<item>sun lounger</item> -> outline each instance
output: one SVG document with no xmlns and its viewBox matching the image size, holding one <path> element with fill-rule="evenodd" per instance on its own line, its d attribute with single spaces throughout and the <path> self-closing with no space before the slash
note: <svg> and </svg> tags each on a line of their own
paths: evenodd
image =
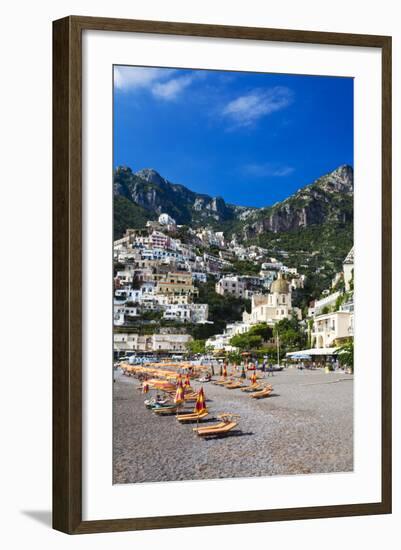
<svg viewBox="0 0 401 550">
<path fill-rule="evenodd" d="M 255 383 L 257 384 L 252 384 L 248 386 L 247 386 L 240 391 L 249 392 L 259 391 L 267 389 L 272 389 L 272 385 L 270 384 L 268 384 L 264 385 L 260 383 Z"/>
<path fill-rule="evenodd" d="M 200 420 L 204 418 L 209 415 L 208 411 L 205 411 L 199 414 L 197 413 L 184 414 L 178 415 L 177 414 L 176 419 L 181 422 L 189 422 L 196 421 Z"/>
<path fill-rule="evenodd" d="M 207 428 L 200 430 L 196 431 L 199 436 L 218 436 L 226 434 L 234 428 L 239 423 L 232 421 L 234 422 L 225 423 L 225 425 L 218 428 L 214 428 L 212 427 L 208 429 Z"/>
<path fill-rule="evenodd" d="M 225 385 L 226 388 L 231 390 L 232 389 L 244 388 L 243 387 L 245 386 L 241 383 L 239 382 L 235 382 L 230 384 Z"/>
<path fill-rule="evenodd" d="M 230 385 L 236 383 L 238 383 L 232 378 L 229 379 L 224 381 L 219 385 L 221 385 L 227 387 L 225 386 Z"/>
<path fill-rule="evenodd" d="M 191 401 L 195 400 L 196 402 L 197 394 L 198 393 L 194 392 L 189 394 L 184 394 L 184 400 L 187 401 Z"/>
<path fill-rule="evenodd" d="M 256 392 L 251 394 L 250 397 L 252 398 L 259 399 L 267 397 L 272 393 L 272 388 L 267 387 L 260 391 Z"/>
<path fill-rule="evenodd" d="M 264 387 L 259 384 L 253 384 L 240 389 L 242 390 L 240 391 L 247 392 L 253 392 L 262 390 L 263 388 Z"/>
<path fill-rule="evenodd" d="M 195 427 L 194 426 L 193 431 L 201 431 L 206 430 L 217 429 L 223 427 L 228 423 L 226 422 L 218 422 L 220 423 L 212 424 L 207 425 L 209 426 Z"/>
</svg>

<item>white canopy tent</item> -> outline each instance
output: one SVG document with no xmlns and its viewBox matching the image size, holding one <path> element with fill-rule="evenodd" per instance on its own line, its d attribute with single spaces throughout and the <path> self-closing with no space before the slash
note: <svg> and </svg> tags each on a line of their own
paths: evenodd
<svg viewBox="0 0 401 550">
<path fill-rule="evenodd" d="M 334 347 L 330 348 L 313 348 L 305 350 L 301 350 L 293 352 L 286 353 L 286 357 L 291 359 L 304 358 L 307 356 L 313 357 L 314 356 L 324 356 L 333 355 L 337 354 L 338 347 Z"/>
</svg>

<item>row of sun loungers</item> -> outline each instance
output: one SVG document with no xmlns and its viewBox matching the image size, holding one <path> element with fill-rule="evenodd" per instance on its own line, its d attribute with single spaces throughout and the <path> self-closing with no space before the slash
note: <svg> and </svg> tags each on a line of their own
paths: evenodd
<svg viewBox="0 0 401 550">
<path fill-rule="evenodd" d="M 257 399 L 268 397 L 272 392 L 272 388 L 271 384 L 265 385 L 259 384 L 261 383 L 256 383 L 246 386 L 241 382 L 232 379 L 228 380 L 221 380 L 213 383 L 216 385 L 219 385 L 228 389 L 242 389 L 240 390 L 247 393 L 251 393 L 250 397 Z"/>
<path fill-rule="evenodd" d="M 199 426 L 198 423 L 202 421 L 210 415 L 206 408 L 201 412 L 180 412 L 181 407 L 174 403 L 168 401 L 149 407 L 155 414 L 160 416 L 169 415 L 175 415 L 178 422 L 183 423 L 197 423 L 197 426 L 192 430 L 200 437 L 217 437 L 226 435 L 234 429 L 238 424 L 235 418 L 237 416 L 230 413 L 220 414 L 221 421 L 214 424 L 204 425 Z M 245 385 L 243 380 L 235 380 L 232 376 L 228 379 L 225 378 L 218 381 L 213 382 L 213 384 L 222 386 L 230 390 L 237 389 L 249 394 L 249 397 L 256 399 L 262 399 L 268 397 L 272 393 L 273 389 L 271 384 L 266 385 L 259 382 L 254 382 L 249 385 Z M 162 392 L 171 399 L 175 390 L 175 386 L 170 382 L 154 380 L 149 380 L 150 386 Z M 197 393 L 192 388 L 187 386 L 184 391 L 184 402 L 196 401 L 197 397 Z"/>
</svg>

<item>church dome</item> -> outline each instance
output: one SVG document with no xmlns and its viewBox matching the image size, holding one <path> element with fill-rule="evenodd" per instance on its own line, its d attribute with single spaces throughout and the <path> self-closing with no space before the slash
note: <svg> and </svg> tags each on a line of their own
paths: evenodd
<svg viewBox="0 0 401 550">
<path fill-rule="evenodd" d="M 279 273 L 278 278 L 274 280 L 271 286 L 270 292 L 273 293 L 284 294 L 288 294 L 290 285 L 286 279 L 282 277 L 281 273 Z"/>
</svg>

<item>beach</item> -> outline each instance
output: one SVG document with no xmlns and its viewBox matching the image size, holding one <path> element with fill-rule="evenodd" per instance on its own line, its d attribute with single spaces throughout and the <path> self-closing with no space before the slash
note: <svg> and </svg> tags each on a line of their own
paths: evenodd
<svg viewBox="0 0 401 550">
<path fill-rule="evenodd" d="M 192 430 L 196 423 L 183 425 L 172 416 L 158 417 L 144 406 L 145 395 L 138 391 L 139 381 L 133 377 L 124 376 L 119 370 L 115 372 L 114 395 L 114 463 L 113 480 L 115 484 L 183 480 L 227 478 L 353 471 L 353 376 L 337 372 L 325 373 L 321 370 L 309 371 L 288 369 L 265 378 L 264 382 L 273 384 L 273 392 L 267 399 L 256 400 L 238 389 L 231 390 L 208 383 L 203 384 L 209 414 L 201 426 L 216 422 L 218 413 L 229 412 L 241 415 L 237 427 L 227 437 L 202 439 Z M 184 409 L 193 411 L 193 404 L 186 404 Z M 201 383 L 191 382 L 194 389 L 199 389 Z"/>
</svg>

